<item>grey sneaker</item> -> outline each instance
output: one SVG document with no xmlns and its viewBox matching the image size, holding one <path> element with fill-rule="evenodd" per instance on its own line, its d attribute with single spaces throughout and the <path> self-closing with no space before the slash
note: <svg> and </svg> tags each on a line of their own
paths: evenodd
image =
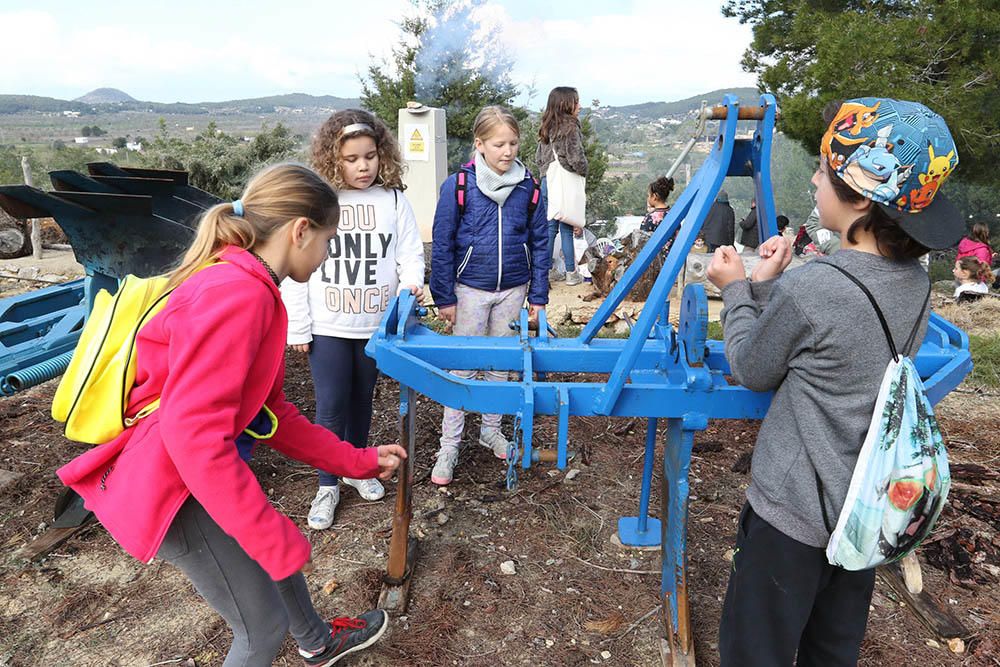
<svg viewBox="0 0 1000 667">
<path fill-rule="evenodd" d="M 344 617 L 335 618 L 329 623 L 330 635 L 327 645 L 316 653 L 298 649 L 306 667 L 327 667 L 338 662 L 343 658 L 374 644 L 384 633 L 388 625 L 387 613 L 381 609 L 374 609 L 363 614 L 356 618 Z"/>
<path fill-rule="evenodd" d="M 453 479 L 453 471 L 458 459 L 458 449 L 448 448 L 439 451 L 437 455 L 437 459 L 431 474 L 431 480 L 434 484 L 441 485 L 447 485 L 451 483 Z"/>
<path fill-rule="evenodd" d="M 508 449 L 510 444 L 499 429 L 488 428 L 480 431 L 479 444 L 491 450 L 496 458 L 506 460 Z"/>
<path fill-rule="evenodd" d="M 573 286 L 581 284 L 583 281 L 582 277 L 576 270 L 566 273 L 566 282 L 567 286 Z"/>
<path fill-rule="evenodd" d="M 311 505 L 307 521 L 309 528 L 316 530 L 324 530 L 330 528 L 333 523 L 335 511 L 339 503 L 340 495 L 340 490 L 339 486 L 320 486 L 316 495 Z"/>
<path fill-rule="evenodd" d="M 553 283 L 564 279 L 566 274 L 563 272 L 555 268 L 551 268 L 549 272 L 549 282 Z"/>
</svg>

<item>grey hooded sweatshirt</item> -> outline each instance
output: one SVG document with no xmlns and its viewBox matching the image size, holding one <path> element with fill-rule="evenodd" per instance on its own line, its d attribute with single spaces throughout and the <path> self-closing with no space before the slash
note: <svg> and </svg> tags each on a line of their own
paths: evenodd
<svg viewBox="0 0 1000 667">
<path fill-rule="evenodd" d="M 738 281 L 722 289 L 725 348 L 735 381 L 753 390 L 776 392 L 755 444 L 747 498 L 756 513 L 786 535 L 808 546 L 825 547 L 830 535 L 824 523 L 818 486 L 822 485 L 826 511 L 833 526 L 845 501 L 852 473 L 869 426 L 877 393 L 891 354 L 874 310 L 861 289 L 838 271 L 814 261 L 790 270 L 775 280 L 758 283 Z M 928 291 L 928 277 L 916 260 L 897 261 L 854 250 L 841 250 L 822 261 L 838 264 L 863 283 L 872 293 L 885 316 L 900 354 L 915 322 L 920 321 L 910 356 L 915 354 L 925 334 L 928 312 L 923 308 Z"/>
</svg>

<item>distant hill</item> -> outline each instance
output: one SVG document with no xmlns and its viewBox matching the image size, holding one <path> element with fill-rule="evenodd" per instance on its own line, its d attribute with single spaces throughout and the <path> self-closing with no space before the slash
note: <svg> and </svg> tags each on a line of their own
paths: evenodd
<svg viewBox="0 0 1000 667">
<path fill-rule="evenodd" d="M 84 113 L 92 113 L 90 106 L 77 102 L 62 100 L 54 98 L 28 95 L 0 95 L 0 114 L 12 114 L 26 112 L 59 113 L 66 110 Z"/>
<path fill-rule="evenodd" d="M 136 100 L 126 93 L 120 90 L 113 88 L 97 88 L 80 97 L 76 98 L 74 101 L 86 104 L 119 104 L 123 103 L 136 102 Z"/>
<path fill-rule="evenodd" d="M 293 93 L 266 97 L 235 100 L 223 102 L 203 103 L 196 105 L 212 110 L 222 110 L 235 109 L 246 112 L 273 112 L 276 108 L 281 107 L 296 109 L 322 108 L 327 109 L 341 109 L 359 107 L 361 101 L 357 98 L 344 98 L 333 96 L 315 96 L 299 93 Z"/>
<path fill-rule="evenodd" d="M 640 118 L 651 119 L 674 115 L 683 114 L 700 108 L 702 100 L 707 101 L 709 105 L 718 104 L 726 93 L 737 95 L 741 101 L 751 100 L 756 101 L 760 94 L 756 88 L 731 88 L 711 91 L 681 100 L 670 102 L 653 102 L 615 107 L 608 107 L 609 112 L 628 115 L 635 114 Z"/>
<path fill-rule="evenodd" d="M 165 103 L 136 100 L 120 90 L 109 88 L 99 88 L 73 101 L 29 95 L 0 95 L 0 114 L 11 114 L 27 112 L 48 113 L 60 113 L 64 111 L 76 111 L 82 114 L 113 113 L 122 111 L 147 112 L 165 115 L 178 114 L 189 114 L 252 113 L 263 114 L 289 110 L 315 110 L 342 109 L 360 106 L 359 98 L 344 98 L 333 96 L 315 96 L 298 93 L 219 102 L 187 103 L 180 102 Z"/>
</svg>

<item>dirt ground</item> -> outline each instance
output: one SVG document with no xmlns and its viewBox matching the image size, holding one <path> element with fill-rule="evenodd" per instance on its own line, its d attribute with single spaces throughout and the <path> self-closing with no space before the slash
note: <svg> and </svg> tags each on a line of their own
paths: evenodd
<svg viewBox="0 0 1000 667">
<path fill-rule="evenodd" d="M 575 418 L 570 421 L 570 443 L 579 452 L 568 475 L 543 464 L 521 474 L 519 490 L 510 494 L 503 487 L 503 465 L 472 442 L 463 452 L 454 483 L 443 492 L 427 480 L 439 431 L 440 407 L 423 398 L 418 403 L 418 453 L 412 530 L 421 543 L 408 614 L 393 621 L 390 633 L 375 647 L 347 665 L 658 665 L 662 624 L 657 614 L 660 552 L 623 548 L 612 543 L 618 518 L 637 513 L 645 423 L 628 419 Z M 219 665 L 230 642 L 229 630 L 173 568 L 159 561 L 146 566 L 125 555 L 99 525 L 93 524 L 40 562 L 26 563 L 12 555 L 52 522 L 52 503 L 60 488 L 53 471 L 82 450 L 64 439 L 48 415 L 54 381 L 0 401 L 0 468 L 21 475 L 0 490 L 0 665 Z M 920 550 L 926 589 L 972 631 L 962 655 L 941 647 L 887 587 L 877 585 L 861 661 L 862 665 L 1000 665 L 1000 500 L 974 493 L 976 485 L 1000 486 L 995 473 L 1000 455 L 1000 398 L 963 387 L 942 402 L 938 414 L 949 440 L 955 479 L 974 490 L 955 491 L 931 542 Z M 315 570 L 308 578 L 321 613 L 328 616 L 358 613 L 375 604 L 387 555 L 393 484 L 381 502 L 367 503 L 347 488 L 332 531 L 312 532 L 305 527 L 305 514 L 316 487 L 313 472 L 261 446 L 251 465 L 276 506 L 297 521 L 314 545 Z M 737 516 L 748 480 L 745 466 L 758 428 L 753 422 L 715 421 L 696 438 L 690 476 L 689 593 L 699 665 L 718 665 L 717 631 Z M 399 394 L 394 382 L 383 378 L 377 387 L 372 443 L 394 442 Z M 301 357 L 290 356 L 286 388 L 291 400 L 309 412 L 313 400 L 308 368 Z M 555 421 L 542 417 L 536 431 L 536 445 L 554 442 Z M 301 664 L 290 640 L 276 664 Z M 503 575 L 500 563 L 511 560 L 517 574 Z M 658 515 L 659 499 L 655 482 L 651 513 Z M 330 595 L 322 591 L 331 580 L 339 584 Z M 478 419 L 470 418 L 468 432 L 475 432 Z"/>
</svg>

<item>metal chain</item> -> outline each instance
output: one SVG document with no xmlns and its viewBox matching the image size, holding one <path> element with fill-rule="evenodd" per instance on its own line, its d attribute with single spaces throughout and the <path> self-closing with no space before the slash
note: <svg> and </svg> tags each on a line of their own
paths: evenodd
<svg viewBox="0 0 1000 667">
<path fill-rule="evenodd" d="M 513 433 L 512 437 L 509 443 L 507 454 L 507 464 L 506 485 L 508 490 L 512 491 L 516 489 L 518 481 L 517 465 L 521 456 L 521 414 L 515 415 Z"/>
</svg>

